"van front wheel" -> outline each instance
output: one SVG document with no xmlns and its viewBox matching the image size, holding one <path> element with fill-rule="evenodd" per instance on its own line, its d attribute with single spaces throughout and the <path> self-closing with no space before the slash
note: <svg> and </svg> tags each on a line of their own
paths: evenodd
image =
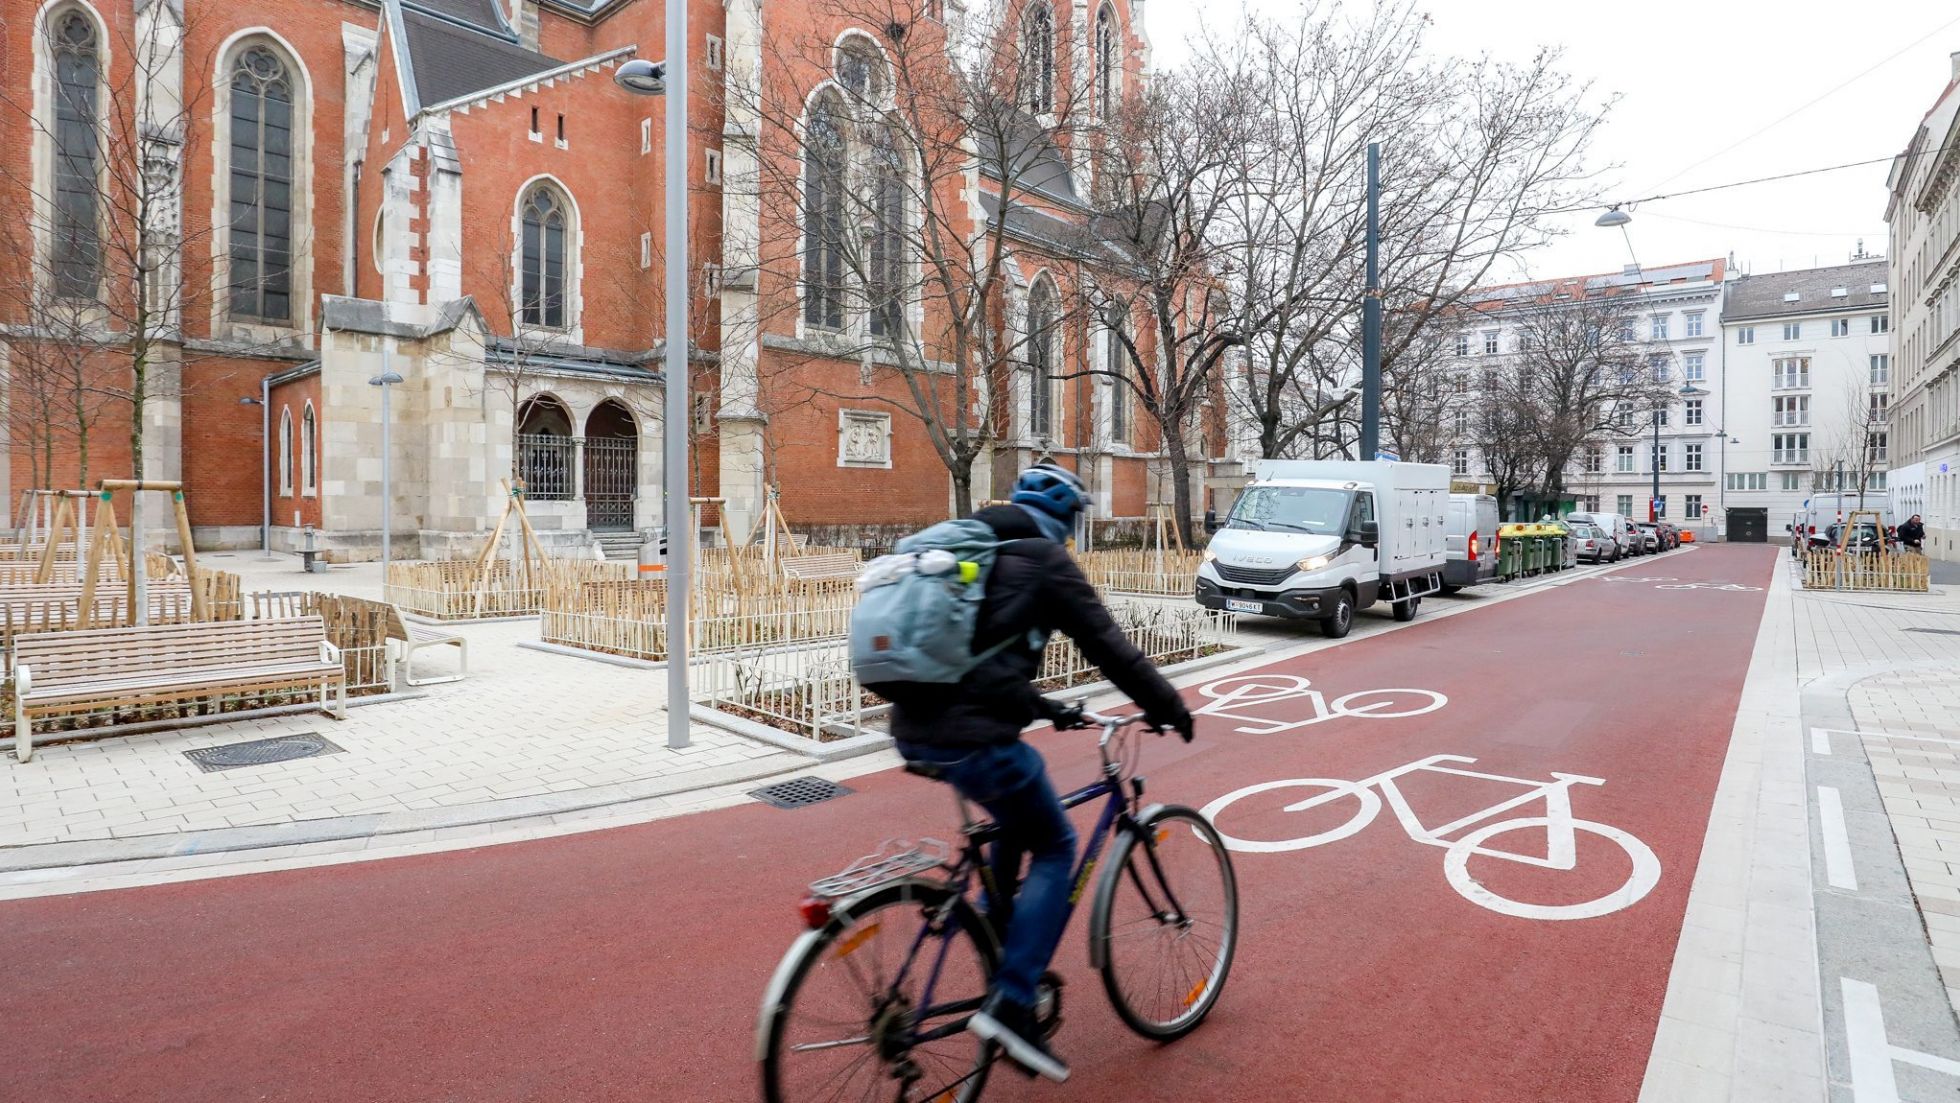
<svg viewBox="0 0 1960 1103">
<path fill-rule="evenodd" d="M 1393 619 L 1398 622 L 1406 622 L 1411 621 L 1415 618 L 1421 598 L 1412 597 L 1402 601 L 1393 603 L 1392 608 Z"/>
<path fill-rule="evenodd" d="M 1355 610 L 1355 598 L 1349 593 L 1341 590 L 1335 598 L 1333 610 L 1330 615 L 1319 622 L 1323 636 L 1336 639 L 1347 637 L 1351 629 Z"/>
</svg>

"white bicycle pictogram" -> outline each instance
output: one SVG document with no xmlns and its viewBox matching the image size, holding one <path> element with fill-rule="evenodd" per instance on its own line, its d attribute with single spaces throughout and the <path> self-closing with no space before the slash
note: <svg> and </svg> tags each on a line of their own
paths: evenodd
<svg viewBox="0 0 1960 1103">
<path fill-rule="evenodd" d="M 1601 581 L 1621 583 L 1653 583 L 1656 590 L 1694 590 L 1698 589 L 1728 592 L 1758 592 L 1763 588 L 1720 581 L 1692 581 L 1684 582 L 1672 576 L 1625 576 L 1601 576 Z"/>
<path fill-rule="evenodd" d="M 1428 690 L 1408 688 L 1363 689 L 1328 701 L 1305 677 L 1279 674 L 1252 674 L 1223 679 L 1200 687 L 1199 693 L 1212 700 L 1194 712 L 1247 723 L 1233 730 L 1249 734 L 1273 734 L 1297 729 L 1345 717 L 1376 719 L 1411 717 L 1441 709 L 1449 700 L 1443 694 Z M 1296 700 L 1308 702 L 1313 714 L 1303 719 L 1277 718 L 1244 711 L 1248 708 Z"/>
<path fill-rule="evenodd" d="M 1359 781 L 1325 778 L 1288 779 L 1250 785 L 1213 800 L 1201 813 L 1217 825 L 1220 813 L 1244 797 L 1295 787 L 1313 794 L 1283 807 L 1284 812 L 1303 812 L 1351 797 L 1358 806 L 1344 824 L 1301 837 L 1262 841 L 1237 837 L 1220 827 L 1220 834 L 1230 849 L 1248 852 L 1281 852 L 1321 846 L 1353 836 L 1368 826 L 1380 813 L 1384 796 L 1409 839 L 1445 849 L 1444 872 L 1451 887 L 1473 903 L 1504 915 L 1541 920 L 1568 920 L 1598 917 L 1630 906 L 1646 896 L 1658 882 L 1662 867 L 1650 848 L 1630 833 L 1610 825 L 1574 818 L 1568 790 L 1574 785 L 1604 785 L 1603 779 L 1556 772 L 1546 781 L 1491 774 L 1463 768 L 1475 764 L 1475 757 L 1434 755 Z M 1577 868 L 1577 832 L 1599 836 L 1623 849 L 1631 863 L 1631 873 L 1620 887 L 1593 900 L 1563 905 L 1536 904 L 1503 897 L 1475 880 L 1467 865 L 1477 855 L 1560 872 Z M 1420 772 L 1525 786 L 1527 792 L 1434 828 L 1424 826 L 1396 784 L 1396 779 Z M 1528 829 L 1542 830 L 1546 841 L 1544 857 L 1485 846 L 1501 834 Z M 1541 798 L 1545 803 L 1545 815 L 1489 820 Z M 1456 839 L 1448 836 L 1480 824 Z"/>
</svg>

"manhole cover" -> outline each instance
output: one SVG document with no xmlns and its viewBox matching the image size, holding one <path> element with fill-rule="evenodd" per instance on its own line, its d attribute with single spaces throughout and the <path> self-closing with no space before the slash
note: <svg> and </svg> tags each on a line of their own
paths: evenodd
<svg viewBox="0 0 1960 1103">
<path fill-rule="evenodd" d="M 848 794 L 853 791 L 828 780 L 814 777 L 804 777 L 791 779 L 752 791 L 748 795 L 779 808 L 790 809 L 800 808 Z"/>
<path fill-rule="evenodd" d="M 1901 631 L 1916 633 L 1950 635 L 1960 635 L 1960 630 L 1917 627 L 1907 627 Z"/>
<path fill-rule="evenodd" d="M 191 750 L 184 752 L 204 773 L 239 767 L 276 763 L 340 752 L 345 749 L 314 733 L 296 734 Z"/>
</svg>

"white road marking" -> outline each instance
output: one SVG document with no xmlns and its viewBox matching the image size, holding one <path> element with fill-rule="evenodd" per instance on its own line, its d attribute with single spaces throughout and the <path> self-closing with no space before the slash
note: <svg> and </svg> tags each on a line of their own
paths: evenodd
<svg viewBox="0 0 1960 1103">
<path fill-rule="evenodd" d="M 1841 987 L 1851 1068 L 1854 1103 L 1901 1103 L 1892 1062 L 1902 1062 L 1950 1076 L 1960 1077 L 1960 1061 L 1890 1044 L 1886 1037 L 1879 992 L 1873 984 L 1841 977 Z"/>
<path fill-rule="evenodd" d="M 1824 846 L 1827 880 L 1832 887 L 1853 892 L 1857 891 L 1858 887 L 1839 790 L 1829 786 L 1817 786 L 1820 830 Z"/>
<path fill-rule="evenodd" d="M 1828 756 L 1832 753 L 1830 743 L 1828 729 L 1813 727 L 1811 731 L 1811 749 L 1814 754 Z"/>
</svg>

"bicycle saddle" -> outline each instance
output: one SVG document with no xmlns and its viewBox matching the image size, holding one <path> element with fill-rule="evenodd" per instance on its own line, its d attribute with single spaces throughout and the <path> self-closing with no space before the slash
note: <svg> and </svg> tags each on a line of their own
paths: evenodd
<svg viewBox="0 0 1960 1103">
<path fill-rule="evenodd" d="M 907 760 L 902 768 L 906 772 L 924 778 L 937 781 L 945 781 L 947 776 L 943 768 L 935 764 L 917 761 Z"/>
</svg>

